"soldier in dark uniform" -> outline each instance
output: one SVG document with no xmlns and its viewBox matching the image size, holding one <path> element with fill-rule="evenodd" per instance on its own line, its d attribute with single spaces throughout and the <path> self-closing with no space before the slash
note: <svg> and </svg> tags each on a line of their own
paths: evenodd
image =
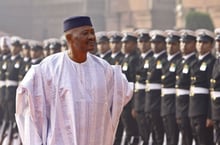
<svg viewBox="0 0 220 145">
<path fill-rule="evenodd" d="M 49 43 L 50 55 L 60 52 L 61 52 L 61 44 L 59 40 L 55 38 L 51 38 L 49 41 L 50 45 Z"/>
<path fill-rule="evenodd" d="M 25 68 L 23 66 L 23 59 L 20 54 L 22 48 L 21 47 L 21 39 L 18 37 L 14 36 L 12 37 L 11 38 L 11 46 L 10 48 L 11 52 L 11 56 L 8 60 L 7 62 L 6 77 L 6 92 L 5 92 L 7 111 L 7 120 L 10 128 L 11 125 L 12 127 L 12 129 L 10 134 L 7 135 L 11 136 L 8 138 L 11 138 L 10 141 L 14 140 L 12 139 L 18 137 L 18 132 L 15 120 L 15 115 L 14 117 L 15 111 L 15 104 L 16 90 L 19 82 L 23 78 L 19 78 L 20 74 L 24 71 L 21 69 Z"/>
<path fill-rule="evenodd" d="M 50 55 L 50 50 L 49 45 L 50 47 L 49 39 L 45 40 L 43 42 L 43 53 L 44 57 L 46 57 Z"/>
<path fill-rule="evenodd" d="M 135 33 L 131 32 L 126 32 L 123 37 L 122 40 L 123 44 L 122 48 L 125 55 L 125 56 L 122 62 L 122 71 L 126 76 L 129 82 L 135 82 L 136 73 L 139 62 L 139 55 L 137 51 L 137 38 Z M 139 135 L 138 130 L 137 123 L 134 117 L 135 117 L 133 113 L 134 110 L 133 97 L 130 102 L 125 106 L 123 111 L 121 115 L 122 122 L 125 129 L 126 133 L 125 143 L 131 145 L 137 145 L 139 141 Z"/>
<path fill-rule="evenodd" d="M 215 140 L 214 140 L 216 145 L 220 145 L 220 56 L 218 55 L 220 51 L 220 30 L 219 28 L 215 30 L 216 36 L 215 38 L 216 42 L 217 59 L 214 65 L 212 75 L 212 79 L 210 80 L 211 86 L 211 96 L 212 114 L 212 118 L 214 125 L 215 132 L 214 136 Z"/>
<path fill-rule="evenodd" d="M 122 61 L 124 57 L 124 55 L 121 51 L 122 45 L 121 38 L 122 40 L 122 34 L 116 31 L 112 32 L 111 32 L 109 41 L 110 41 L 111 56 L 109 60 L 109 63 L 112 65 L 121 65 Z"/>
<path fill-rule="evenodd" d="M 192 140 L 193 138 L 191 129 L 190 122 L 188 115 L 189 103 L 189 93 L 191 80 L 190 79 L 190 68 L 192 68 L 193 63 L 196 58 L 195 50 L 196 48 L 196 36 L 194 32 L 195 31 L 187 30 L 186 29 L 180 31 L 181 36 L 180 41 L 180 48 L 182 55 L 182 61 L 177 68 L 176 81 L 176 116 L 178 127 L 182 135 L 182 145 L 192 145 Z"/>
<path fill-rule="evenodd" d="M 213 47 L 214 41 L 214 34 L 210 31 L 205 29 L 201 29 L 196 31 L 197 35 L 197 46 L 196 48 L 198 53 L 198 57 L 194 63 L 192 67 L 190 72 L 191 74 L 191 81 L 189 111 L 189 115 L 191 123 L 193 134 L 196 139 L 198 145 L 213 145 L 213 128 L 211 118 L 211 110 L 210 95 L 209 91 L 210 85 L 210 81 L 215 60 L 215 58 L 211 53 Z"/>
<path fill-rule="evenodd" d="M 121 65 L 122 61 L 124 57 L 124 55 L 121 51 L 122 44 L 121 39 L 122 39 L 122 35 L 121 33 L 116 31 L 111 31 L 113 32 L 109 32 L 110 39 L 109 37 L 109 39 L 111 52 L 111 56 L 109 60 L 109 63 L 112 65 Z M 114 145 L 121 145 L 122 138 L 123 134 L 124 127 L 123 126 L 121 119 L 120 119 L 117 129 L 115 139 Z"/>
<path fill-rule="evenodd" d="M 151 47 L 154 53 L 152 59 L 151 58 L 149 68 L 147 74 L 146 90 L 145 107 L 146 118 L 147 122 L 152 122 L 152 132 L 154 133 L 155 137 L 155 142 L 157 145 L 161 145 L 163 144 L 164 132 L 162 119 L 160 115 L 161 105 L 161 84 L 162 68 L 165 64 L 167 55 L 166 54 L 166 44 L 165 40 L 166 36 L 164 32 L 160 30 L 154 30 L 150 32 L 151 40 Z"/>
<path fill-rule="evenodd" d="M 153 55 L 150 44 L 150 40 L 149 31 L 148 31 L 144 29 L 139 29 L 135 32 L 138 34 L 138 40 L 137 38 L 138 43 L 138 47 L 141 53 L 139 57 L 139 62 L 136 75 L 135 89 L 134 98 L 134 108 L 136 115 L 135 114 L 138 126 L 139 132 L 139 133 L 141 137 L 144 142 L 143 145 L 148 145 L 150 135 L 151 131 L 151 123 L 147 122 L 146 123 L 145 116 L 144 108 L 145 106 L 145 91 L 146 85 L 147 73 L 149 66 L 149 61 Z"/>
<path fill-rule="evenodd" d="M 32 41 L 30 45 L 30 50 L 31 64 L 32 65 L 38 64 L 42 61 L 43 57 L 43 47 L 41 43 L 36 41 Z"/>
<path fill-rule="evenodd" d="M 31 65 L 30 64 L 30 59 L 31 61 L 30 54 L 30 49 L 29 40 L 23 40 L 21 43 L 22 50 L 23 64 L 24 67 L 23 72 L 22 71 L 19 77 L 21 77 L 20 80 L 23 78 L 29 69 Z"/>
<path fill-rule="evenodd" d="M 162 68 L 162 74 L 161 81 L 162 85 L 161 94 L 161 115 L 163 120 L 164 130 L 166 135 L 166 139 L 167 145 L 177 145 L 178 143 L 179 132 L 178 127 L 176 122 L 175 111 L 175 100 L 176 92 L 175 85 L 176 79 L 177 67 L 179 66 L 181 59 L 180 48 L 179 50 L 180 44 L 180 36 L 178 32 L 173 30 L 168 30 L 166 31 L 167 35 L 166 42 L 167 57 L 166 62 Z"/>
<path fill-rule="evenodd" d="M 5 122 L 5 114 L 6 116 L 5 111 L 6 113 L 5 107 L 6 109 L 5 102 L 5 81 L 6 77 L 5 75 L 7 67 L 7 61 L 10 56 L 9 39 L 10 41 L 9 37 L 2 37 L 0 42 L 1 54 L 2 55 L 0 63 L 0 120 L 1 118 L 0 123 L 1 126 L 3 121 Z M 2 135 L 2 132 L 0 132 L 1 133 L 0 135 Z"/>
<path fill-rule="evenodd" d="M 99 57 L 100 57 L 108 62 L 110 61 L 111 53 L 109 41 L 109 39 L 106 33 L 107 32 L 97 32 L 96 35 L 97 39 L 96 37 L 97 45 L 97 49 L 98 53 L 97 51 Z"/>
</svg>

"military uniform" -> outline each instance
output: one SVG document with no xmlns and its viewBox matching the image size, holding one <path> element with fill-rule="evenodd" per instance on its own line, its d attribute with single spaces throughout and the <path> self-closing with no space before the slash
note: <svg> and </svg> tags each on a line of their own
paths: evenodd
<svg viewBox="0 0 220 145">
<path fill-rule="evenodd" d="M 188 115 L 189 103 L 189 93 L 191 81 L 190 76 L 190 68 L 192 68 L 193 63 L 196 58 L 195 52 L 195 46 L 191 46 L 192 48 L 191 47 L 192 50 L 186 54 L 185 55 L 182 51 L 183 55 L 182 60 L 177 69 L 176 80 L 176 116 L 178 127 L 182 135 L 182 141 L 183 145 L 192 145 L 192 132 Z M 184 47 L 186 47 L 192 43 L 196 43 L 196 36 L 194 32 L 194 31 L 189 30 L 184 30 L 180 31 L 181 35 L 180 41 L 184 44 Z"/>
<path fill-rule="evenodd" d="M 20 81 L 22 79 L 30 68 L 31 66 L 31 62 L 30 64 L 31 58 L 28 56 L 24 57 L 23 58 L 23 65 L 24 69 L 22 69 L 23 73 L 22 71 L 20 75 Z M 29 52 L 30 50 L 30 46 L 28 40 L 27 42 L 23 42 L 21 47 L 23 48 L 21 49 L 28 49 Z"/>
<path fill-rule="evenodd" d="M 213 143 L 213 128 L 211 127 L 206 127 L 206 121 L 211 118 L 211 114 L 210 95 L 209 91 L 210 85 L 210 80 L 212 73 L 213 66 L 215 61 L 215 57 L 209 52 L 201 56 L 201 55 L 195 60 L 190 72 L 191 74 L 191 81 L 189 111 L 189 116 L 191 121 L 191 125 L 194 136 L 196 139 L 198 144 L 205 145 L 212 145 Z M 211 32 L 207 30 L 197 30 L 197 42 L 202 43 L 206 43 L 211 42 L 212 44 L 214 40 Z"/>
<path fill-rule="evenodd" d="M 162 68 L 162 72 L 161 81 L 162 85 L 161 94 L 161 115 L 163 120 L 165 135 L 166 133 L 166 140 L 167 144 L 172 145 L 177 145 L 178 143 L 179 132 L 178 127 L 176 122 L 175 111 L 175 100 L 176 92 L 175 87 L 177 68 L 180 64 L 181 56 L 179 50 L 175 50 L 178 51 L 173 54 L 169 54 L 169 52 L 167 52 L 168 56 L 166 60 L 166 62 Z M 179 36 L 178 32 L 169 30 L 170 31 L 167 30 L 168 35 L 166 39 L 166 43 L 169 44 L 170 50 L 178 49 L 176 48 L 177 46 L 175 45 L 179 45 L 179 40 L 180 36 Z"/>
<path fill-rule="evenodd" d="M 137 123 L 135 119 L 133 117 L 131 113 L 133 109 L 134 106 L 133 97 L 132 100 L 125 106 L 123 111 L 121 115 L 122 122 L 124 126 L 126 133 L 126 143 L 127 145 L 130 141 L 130 144 L 135 145 L 139 142 L 139 137 Z M 136 48 L 134 48 L 133 51 L 126 54 L 122 62 L 122 71 L 126 76 L 129 82 L 135 82 L 136 73 L 138 64 L 139 64 L 138 59 L 139 61 L 139 55 L 136 50 Z M 137 39 L 137 37 L 135 37 L 133 33 L 126 33 L 122 39 L 123 44 L 124 43 L 128 43 L 128 41 L 132 41 L 132 42 L 136 43 Z M 134 137 L 134 141 L 133 139 Z"/>
<path fill-rule="evenodd" d="M 155 141 L 157 145 L 163 145 L 164 131 L 162 119 L 160 115 L 161 105 L 161 84 L 162 68 L 165 64 L 167 55 L 166 56 L 165 47 L 165 37 L 166 37 L 163 31 L 158 30 L 158 31 L 155 30 L 150 32 L 151 39 L 151 43 L 164 43 L 163 49 L 165 49 L 159 52 L 155 53 L 154 51 L 154 54 L 152 58 L 149 62 L 149 68 L 147 74 L 146 92 L 145 105 L 146 121 L 148 122 L 152 122 L 152 130 L 155 136 Z"/>
<path fill-rule="evenodd" d="M 1 113 L 0 111 L 1 115 L 0 117 L 1 119 L 2 122 L 4 118 L 5 120 L 5 114 L 6 110 L 4 109 L 8 106 L 6 106 L 5 95 L 5 83 L 6 77 L 5 75 L 7 67 L 7 61 L 10 56 L 10 54 L 6 54 L 8 55 L 4 55 L 1 57 L 0 66 L 0 103 L 1 107 L 0 105 Z"/>
<path fill-rule="evenodd" d="M 216 145 L 217 144 L 220 144 L 220 57 L 218 56 L 213 68 L 212 77 L 210 81 L 211 85 L 211 89 L 210 87 L 211 92 L 211 96 L 212 114 L 212 120 L 214 121 L 215 137 L 214 136 Z M 216 29 L 215 31 L 216 35 L 215 39 L 216 41 L 220 41 L 220 29 Z"/>
<path fill-rule="evenodd" d="M 43 59 L 42 55 L 41 55 L 44 48 L 43 47 L 38 41 L 32 41 L 30 45 L 31 55 L 31 59 L 30 64 L 32 65 L 39 64 Z M 52 48 L 57 49 L 54 47 L 58 46 L 56 47 L 60 47 L 59 43 L 57 46 L 55 42 L 51 44 L 49 45 L 53 45 L 49 47 L 52 49 L 54 49 Z"/>
<path fill-rule="evenodd" d="M 109 39 L 106 33 L 107 32 L 97 32 L 96 35 L 97 44 L 98 46 L 97 45 L 98 52 L 97 56 L 98 56 L 107 61 L 108 62 L 110 62 L 111 56 L 111 52 L 109 44 Z M 109 46 L 108 47 L 108 48 L 105 47 Z"/>
<path fill-rule="evenodd" d="M 147 48 L 148 49 L 146 52 L 142 52 L 139 57 L 139 62 L 136 75 L 135 89 L 134 96 L 134 109 L 136 113 L 136 118 L 138 126 L 140 136 L 141 136 L 144 143 L 142 144 L 147 145 L 149 141 L 149 137 L 151 132 L 151 123 L 147 123 L 145 119 L 145 114 L 144 110 L 145 104 L 145 95 L 146 95 L 145 91 L 146 85 L 147 73 L 149 66 L 149 62 L 153 55 L 153 53 L 151 49 Z M 139 29 L 136 31 L 138 35 L 138 43 L 146 43 L 150 41 L 149 31 L 143 29 Z"/>
<path fill-rule="evenodd" d="M 112 53 L 111 51 L 111 57 L 109 59 L 109 63 L 112 65 L 121 65 L 122 61 L 123 61 L 124 55 L 121 51 L 121 50 L 116 51 L 118 52 Z M 114 145 L 121 145 L 122 139 L 124 128 L 122 123 L 121 118 L 120 118 L 116 133 Z M 110 37 L 109 39 L 110 43 L 123 43 L 121 42 L 122 36 L 122 34 L 116 31 L 112 32 L 111 31 Z"/>
<path fill-rule="evenodd" d="M 109 60 L 108 62 L 112 65 L 121 65 L 122 61 L 123 61 L 124 55 L 121 51 L 121 48 L 116 52 L 111 51 Z M 117 32 L 112 32 L 109 40 L 111 44 L 112 43 L 116 43 L 115 45 L 119 43 L 123 43 L 121 42 L 122 36 L 122 34 Z"/>
</svg>

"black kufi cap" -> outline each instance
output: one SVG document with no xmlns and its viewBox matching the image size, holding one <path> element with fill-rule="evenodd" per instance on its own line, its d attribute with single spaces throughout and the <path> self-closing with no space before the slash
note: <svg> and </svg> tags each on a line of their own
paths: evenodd
<svg viewBox="0 0 220 145">
<path fill-rule="evenodd" d="M 92 26 L 92 23 L 90 17 L 86 16 L 73 16 L 75 17 L 71 17 L 64 20 L 64 32 L 65 32 L 71 29 L 83 26 Z"/>
</svg>

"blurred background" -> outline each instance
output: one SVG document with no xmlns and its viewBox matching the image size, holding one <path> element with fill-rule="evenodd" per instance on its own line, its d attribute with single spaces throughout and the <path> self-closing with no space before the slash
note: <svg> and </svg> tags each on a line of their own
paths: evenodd
<svg viewBox="0 0 220 145">
<path fill-rule="evenodd" d="M 62 34 L 62 28 L 63 20 L 67 17 L 77 15 L 87 15 L 91 16 L 96 31 L 111 30 L 117 30 L 121 31 L 129 29 L 143 28 L 154 29 L 173 29 L 190 28 L 188 29 L 206 28 L 212 30 L 215 28 L 220 27 L 220 0 L 0 0 L 0 36 L 6 33 L 10 35 L 17 35 L 26 38 L 41 40 L 51 37 L 60 37 Z"/>
</svg>

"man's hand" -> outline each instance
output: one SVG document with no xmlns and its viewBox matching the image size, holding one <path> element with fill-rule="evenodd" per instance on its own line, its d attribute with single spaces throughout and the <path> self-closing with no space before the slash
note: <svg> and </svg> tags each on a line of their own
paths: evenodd
<svg viewBox="0 0 220 145">
<path fill-rule="evenodd" d="M 136 118 L 137 114 L 135 110 L 133 109 L 132 108 L 131 114 L 133 118 Z"/>
<path fill-rule="evenodd" d="M 207 118 L 206 123 L 206 127 L 212 127 L 213 125 L 213 121 L 211 119 Z"/>
</svg>

